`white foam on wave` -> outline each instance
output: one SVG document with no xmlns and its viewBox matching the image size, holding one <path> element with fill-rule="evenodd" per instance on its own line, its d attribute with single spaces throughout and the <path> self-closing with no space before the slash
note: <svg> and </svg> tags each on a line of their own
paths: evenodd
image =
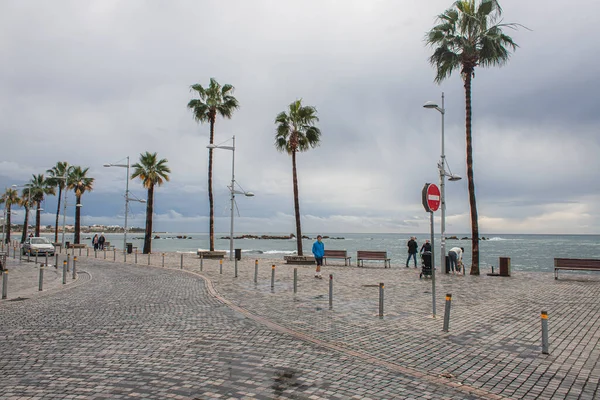
<svg viewBox="0 0 600 400">
<path fill-rule="evenodd" d="M 266 250 L 268 251 L 264 251 L 263 254 L 296 254 L 296 251 L 294 250 L 290 251 L 280 250 Z"/>
<path fill-rule="evenodd" d="M 487 239 L 490 241 L 498 241 L 509 240 L 504 238 L 498 237 L 494 237 Z"/>
</svg>

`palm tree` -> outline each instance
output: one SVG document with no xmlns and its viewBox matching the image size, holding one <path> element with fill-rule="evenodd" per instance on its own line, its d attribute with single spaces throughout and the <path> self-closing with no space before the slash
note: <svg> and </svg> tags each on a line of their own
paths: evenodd
<svg viewBox="0 0 600 400">
<path fill-rule="evenodd" d="M 37 175 L 33 175 L 29 185 L 31 192 L 31 198 L 32 204 L 35 204 L 36 208 L 35 237 L 39 237 L 40 235 L 41 209 L 41 205 L 46 195 L 54 195 L 55 191 L 54 186 L 45 178 L 43 174 L 39 174 Z"/>
<path fill-rule="evenodd" d="M 80 166 L 73 166 L 68 176 L 67 183 L 68 189 L 74 190 L 76 197 L 75 227 L 74 240 L 74 244 L 80 244 L 81 214 L 80 216 L 81 205 L 81 198 L 84 193 L 92 191 L 93 189 L 94 178 L 88 177 L 86 176 L 89 168 L 82 169 Z"/>
<path fill-rule="evenodd" d="M 167 165 L 168 159 L 157 159 L 157 153 L 151 153 L 147 152 L 140 155 L 139 163 L 133 164 L 134 171 L 130 179 L 139 178 L 142 182 L 143 186 L 147 189 L 146 224 L 143 254 L 147 254 L 151 253 L 152 225 L 154 193 L 154 189 L 155 185 L 161 186 L 165 181 L 169 181 L 169 174 L 171 171 Z"/>
<path fill-rule="evenodd" d="M 18 205 L 20 201 L 17 190 L 12 188 L 7 188 L 4 194 L 0 198 L 0 204 L 4 204 L 5 209 L 6 213 L 6 219 L 5 224 L 7 228 L 6 235 L 5 243 L 10 243 L 11 225 L 11 218 L 12 210 L 11 212 L 12 205 Z"/>
<path fill-rule="evenodd" d="M 29 184 L 26 184 L 26 187 L 22 189 L 21 196 L 19 203 L 19 205 L 25 209 L 25 213 L 23 226 L 21 239 L 21 243 L 24 243 L 27 237 L 29 218 L 29 210 L 32 204 L 31 193 L 32 193 L 29 187 Z"/>
<path fill-rule="evenodd" d="M 314 124 L 320 119 L 316 116 L 317 110 L 311 106 L 302 106 L 301 99 L 294 102 L 289 105 L 289 113 L 283 112 L 279 113 L 275 120 L 277 127 L 275 146 L 279 152 L 286 152 L 292 156 L 294 201 L 296 226 L 297 252 L 299 256 L 303 255 L 299 204 L 298 185 L 296 162 L 296 152 L 303 152 L 315 147 L 319 144 L 321 132 Z"/>
<path fill-rule="evenodd" d="M 55 231 L 54 242 L 57 243 L 58 241 L 58 231 L 59 219 L 61 204 L 63 190 L 65 189 L 67 182 L 67 178 L 70 170 L 69 166 L 67 162 L 58 162 L 55 166 L 47 170 L 49 184 L 55 187 L 58 187 L 58 196 L 56 217 L 55 224 Z"/>
<path fill-rule="evenodd" d="M 212 77 L 208 89 L 199 84 L 192 85 L 190 90 L 197 92 L 199 99 L 192 99 L 187 106 L 193 112 L 195 120 L 200 123 L 206 122 L 210 123 L 210 131 L 209 144 L 214 144 L 214 130 L 217 114 L 225 118 L 231 119 L 233 112 L 240 107 L 237 99 L 233 96 L 234 88 L 231 84 L 226 84 L 222 86 Z M 212 183 L 213 149 L 209 147 L 208 186 L 210 216 L 209 225 L 210 251 L 214 251 L 214 205 Z"/>
<path fill-rule="evenodd" d="M 459 0 L 454 3 L 453 7 L 438 16 L 438 23 L 426 36 L 426 43 L 434 49 L 434 53 L 428 60 L 437 70 L 435 80 L 438 84 L 450 76 L 454 70 L 460 70 L 464 83 L 466 106 L 466 157 L 469 198 L 471 214 L 472 238 L 472 260 L 471 275 L 479 275 L 479 236 L 478 221 L 473 172 L 472 138 L 471 123 L 472 118 L 471 99 L 471 81 L 474 76 L 475 67 L 503 66 L 507 63 L 511 54 L 517 47 L 512 38 L 502 33 L 505 27 L 515 29 L 520 25 L 512 23 L 503 23 L 501 18 L 502 10 L 497 0 L 481 0 L 478 6 L 474 0 Z"/>
</svg>

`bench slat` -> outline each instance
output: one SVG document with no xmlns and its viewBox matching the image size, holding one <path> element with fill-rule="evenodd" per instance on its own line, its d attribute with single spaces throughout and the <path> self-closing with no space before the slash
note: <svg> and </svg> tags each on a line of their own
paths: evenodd
<svg viewBox="0 0 600 400">
<path fill-rule="evenodd" d="M 391 266 L 391 260 L 387 256 L 387 251 L 362 251 L 358 250 L 357 253 L 357 265 L 363 265 L 362 261 L 367 260 L 384 261 L 384 267 Z"/>
<path fill-rule="evenodd" d="M 554 258 L 554 265 L 555 279 L 558 279 L 558 270 L 590 271 L 600 271 L 600 260 L 596 259 L 581 259 L 559 258 Z"/>
</svg>

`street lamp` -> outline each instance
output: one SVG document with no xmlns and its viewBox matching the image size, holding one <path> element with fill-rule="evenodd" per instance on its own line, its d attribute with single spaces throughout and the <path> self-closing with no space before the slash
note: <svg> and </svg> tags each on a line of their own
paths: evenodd
<svg viewBox="0 0 600 400">
<path fill-rule="evenodd" d="M 128 219 L 129 201 L 136 201 L 141 203 L 145 203 L 147 201 L 142 199 L 132 198 L 129 195 L 129 188 L 128 190 L 130 175 L 129 176 L 130 166 L 130 156 L 126 156 L 127 164 L 115 164 L 111 163 L 107 164 L 103 164 L 104 167 L 117 167 L 126 168 L 126 180 L 125 203 L 125 210 L 124 233 L 124 242 L 123 251 L 126 252 L 127 250 L 127 239 Z"/>
<path fill-rule="evenodd" d="M 441 268 L 445 268 L 445 259 L 446 255 L 445 246 L 445 213 L 446 209 L 445 198 L 445 176 L 451 181 L 457 181 L 461 179 L 461 177 L 448 172 L 446 172 L 446 166 L 444 144 L 444 130 L 445 126 L 444 121 L 445 114 L 444 101 L 444 94 L 442 91 L 442 104 L 440 108 L 437 103 L 430 101 L 426 102 L 423 106 L 425 108 L 437 110 L 441 115 L 441 159 L 438 163 L 438 167 L 440 178 L 441 211 Z"/>
<path fill-rule="evenodd" d="M 209 144 L 206 148 L 213 149 L 223 149 L 232 151 L 232 172 L 231 185 L 227 187 L 230 191 L 231 206 L 230 207 L 231 216 L 230 225 L 230 255 L 229 259 L 233 261 L 234 245 L 234 214 L 235 198 L 235 194 L 242 194 L 247 197 L 251 197 L 255 195 L 251 192 L 235 190 L 235 135 L 232 138 L 232 146 L 228 146 Z"/>
</svg>

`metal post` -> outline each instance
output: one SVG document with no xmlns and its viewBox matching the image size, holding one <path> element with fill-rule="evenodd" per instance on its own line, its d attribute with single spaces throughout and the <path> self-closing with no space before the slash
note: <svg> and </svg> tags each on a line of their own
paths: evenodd
<svg viewBox="0 0 600 400">
<path fill-rule="evenodd" d="M 445 309 L 443 327 L 443 331 L 448 333 L 449 329 L 449 323 L 451 306 L 452 294 L 448 293 L 446 295 Z"/>
<path fill-rule="evenodd" d="M 49 265 L 48 264 L 48 253 L 46 253 L 45 256 L 45 266 Z"/>
<path fill-rule="evenodd" d="M 13 258 L 16 259 L 17 246 L 13 246 Z M 20 250 L 19 253 L 21 253 Z"/>
<path fill-rule="evenodd" d="M 541 311 L 541 315 L 542 335 L 542 353 L 545 354 L 549 354 L 548 332 L 548 315 L 546 311 Z"/>
<path fill-rule="evenodd" d="M 235 258 L 234 263 L 234 277 L 237 278 L 238 276 L 238 260 L 239 259 Z"/>
<path fill-rule="evenodd" d="M 27 262 L 30 262 L 30 251 L 31 253 L 30 249 L 27 253 Z"/>
<path fill-rule="evenodd" d="M 148 266 L 150 266 L 151 260 L 151 253 L 148 253 Z"/>
<path fill-rule="evenodd" d="M 437 317 L 436 316 L 436 308 L 435 275 L 436 268 L 435 268 L 434 245 L 434 221 L 433 212 L 430 212 L 431 240 L 430 238 L 431 244 L 431 249 L 432 279 L 432 308 L 433 318 Z"/>
<path fill-rule="evenodd" d="M 235 194 L 235 174 L 234 170 L 235 164 L 235 135 L 232 138 L 232 169 L 231 190 L 231 214 L 230 219 L 231 217 L 230 226 L 230 260 L 233 260 L 234 244 L 234 237 L 233 239 L 234 231 L 234 216 Z"/>
<path fill-rule="evenodd" d="M 258 259 L 256 259 L 255 262 L 254 280 L 254 283 L 257 283 L 258 277 Z"/>
<path fill-rule="evenodd" d="M 275 277 L 275 265 L 272 265 L 271 282 L 271 289 L 274 289 Z"/>
<path fill-rule="evenodd" d="M 221 260 L 223 259 L 219 260 L 220 264 L 220 274 L 224 273 L 223 272 L 223 260 Z"/>
<path fill-rule="evenodd" d="M 79 256 L 83 255 L 82 254 L 82 249 L 80 246 L 79 251 Z"/>
<path fill-rule="evenodd" d="M 73 267 L 72 278 L 73 280 L 76 279 L 76 265 L 77 259 L 76 255 L 73 259 Z"/>
<path fill-rule="evenodd" d="M 66 280 L 67 274 L 67 260 L 63 261 L 62 282 L 64 284 L 66 284 L 67 278 Z"/>
<path fill-rule="evenodd" d="M 202 273 L 203 269 L 203 254 L 201 251 L 200 256 L 200 270 Z"/>
<path fill-rule="evenodd" d="M 379 286 L 379 318 L 383 318 L 384 314 L 384 283 L 380 283 Z"/>
<path fill-rule="evenodd" d="M 113 261 L 116 261 L 116 248 L 113 248 Z"/>
<path fill-rule="evenodd" d="M 36 249 L 35 254 L 35 263 L 37 266 L 38 262 L 38 252 Z"/>
<path fill-rule="evenodd" d="M 329 276 L 329 308 L 330 310 L 333 309 L 333 276 L 331 273 Z"/>
<path fill-rule="evenodd" d="M 183 269 L 183 258 L 184 256 L 182 252 L 181 256 L 180 265 L 180 269 Z"/>
<path fill-rule="evenodd" d="M 58 253 L 55 253 L 55 268 L 58 268 Z"/>
<path fill-rule="evenodd" d="M 70 271 L 70 254 L 67 253 L 67 272 Z"/>
<path fill-rule="evenodd" d="M 44 268 L 43 264 L 40 264 L 39 275 L 39 280 L 38 291 L 43 291 L 43 282 Z"/>
<path fill-rule="evenodd" d="M 3 272 L 2 287 L 2 299 L 6 299 L 7 298 L 8 286 L 8 271 L 6 268 Z"/>
<path fill-rule="evenodd" d="M 89 252 L 90 248 L 88 246 L 86 249 L 86 257 L 89 257 Z"/>
<path fill-rule="evenodd" d="M 162 267 L 164 268 L 165 253 L 162 253 Z"/>
<path fill-rule="evenodd" d="M 127 261 L 127 249 L 125 249 L 123 253 L 124 263 L 128 262 Z"/>
<path fill-rule="evenodd" d="M 106 259 L 106 248 L 103 249 L 104 255 L 104 259 Z"/>
<path fill-rule="evenodd" d="M 137 263 L 137 259 L 138 253 L 136 248 L 135 252 L 135 256 L 134 261 L 136 265 Z"/>
<path fill-rule="evenodd" d="M 293 286 L 294 294 L 298 293 L 297 292 L 297 268 L 294 268 L 294 277 Z"/>
</svg>

